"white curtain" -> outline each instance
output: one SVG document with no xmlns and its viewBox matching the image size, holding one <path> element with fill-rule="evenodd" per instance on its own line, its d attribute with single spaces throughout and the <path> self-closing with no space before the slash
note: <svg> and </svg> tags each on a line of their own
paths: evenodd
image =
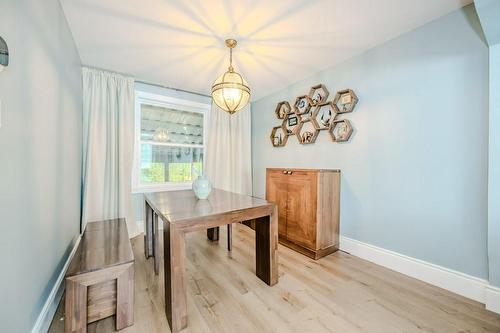
<svg viewBox="0 0 500 333">
<path fill-rule="evenodd" d="M 133 159 L 134 139 L 134 79 L 116 74 L 87 68 L 83 68 L 83 184 L 82 231 L 87 222 L 122 217 L 126 218 L 129 235 L 137 235 L 137 227 L 133 208 L 131 192 L 131 175 Z"/>
<path fill-rule="evenodd" d="M 222 110 L 214 103 L 212 103 L 208 133 L 208 138 L 205 162 L 205 173 L 215 188 L 226 190 L 238 193 L 252 195 L 251 157 L 251 120 L 250 105 L 232 115 Z"/>
</svg>

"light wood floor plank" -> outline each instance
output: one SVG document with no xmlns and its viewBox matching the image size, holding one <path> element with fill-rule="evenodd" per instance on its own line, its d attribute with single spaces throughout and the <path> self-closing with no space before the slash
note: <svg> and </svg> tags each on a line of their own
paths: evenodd
<svg viewBox="0 0 500 333">
<path fill-rule="evenodd" d="M 225 245 L 225 228 L 221 228 L 220 243 L 208 242 L 204 232 L 188 234 L 186 242 L 187 246 L 188 327 L 184 332 L 315 332 L 500 332 L 500 316 L 485 310 L 484 305 L 341 252 L 337 252 L 316 262 L 285 247 L 279 246 L 279 283 L 273 287 L 269 287 L 255 276 L 255 244 L 253 231 L 242 225 L 233 225 L 233 252 L 227 252 Z M 152 260 L 146 261 L 143 254 L 143 238 L 139 237 L 132 241 L 136 260 L 135 269 L 135 305 L 134 310 L 135 324 L 121 331 L 125 333 L 170 332 L 164 312 L 163 268 L 158 276 L 154 274 Z M 88 333 L 114 332 L 114 316 L 88 325 Z M 53 333 L 64 333 L 63 308 L 61 301 L 49 331 Z"/>
</svg>

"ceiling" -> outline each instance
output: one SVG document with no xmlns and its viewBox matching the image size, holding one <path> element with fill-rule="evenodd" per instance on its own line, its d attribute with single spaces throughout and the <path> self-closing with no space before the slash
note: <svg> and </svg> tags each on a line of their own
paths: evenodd
<svg viewBox="0 0 500 333">
<path fill-rule="evenodd" d="M 228 52 L 224 44 L 226 38 L 233 37 L 239 41 L 234 54 L 235 69 L 246 78 L 252 89 L 252 100 L 258 99 L 349 58 L 472 2 L 472 0 L 263 0 L 171 0 L 61 0 L 83 64 L 131 75 L 139 80 L 209 95 L 212 82 L 228 68 Z"/>
</svg>

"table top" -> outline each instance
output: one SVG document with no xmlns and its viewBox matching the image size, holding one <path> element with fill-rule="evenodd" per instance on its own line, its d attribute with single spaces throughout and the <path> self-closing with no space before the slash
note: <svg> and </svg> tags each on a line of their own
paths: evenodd
<svg viewBox="0 0 500 333">
<path fill-rule="evenodd" d="M 122 218 L 88 223 L 84 233 L 66 274 L 66 276 L 71 276 L 99 270 L 114 266 L 132 262 L 134 261 L 134 257 L 130 242 L 125 219 Z"/>
<path fill-rule="evenodd" d="M 213 189 L 208 198 L 204 200 L 197 199 L 192 190 L 168 191 L 164 192 L 146 193 L 145 196 L 147 201 L 154 210 L 159 214 L 163 215 L 163 218 L 174 224 L 206 217 L 221 215 L 256 208 L 274 207 L 274 204 L 258 198 L 217 189 Z"/>
</svg>

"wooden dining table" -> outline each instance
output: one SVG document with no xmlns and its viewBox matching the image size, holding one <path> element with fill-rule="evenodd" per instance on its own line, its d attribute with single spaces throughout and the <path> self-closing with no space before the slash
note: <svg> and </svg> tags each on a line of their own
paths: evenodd
<svg viewBox="0 0 500 333">
<path fill-rule="evenodd" d="M 255 229 L 255 242 L 256 275 L 269 286 L 275 285 L 278 281 L 277 247 L 278 243 L 278 214 L 276 205 L 261 199 L 250 196 L 214 189 L 206 200 L 198 200 L 191 190 L 145 193 L 144 221 L 145 229 L 145 258 L 154 257 L 154 271 L 158 275 L 160 258 L 159 223 L 163 223 L 164 280 L 165 286 L 165 306 L 166 316 L 172 332 L 177 332 L 187 327 L 186 263 L 185 234 L 192 231 L 208 230 L 207 235 L 218 234 L 218 228 L 228 224 L 251 221 Z"/>
</svg>

